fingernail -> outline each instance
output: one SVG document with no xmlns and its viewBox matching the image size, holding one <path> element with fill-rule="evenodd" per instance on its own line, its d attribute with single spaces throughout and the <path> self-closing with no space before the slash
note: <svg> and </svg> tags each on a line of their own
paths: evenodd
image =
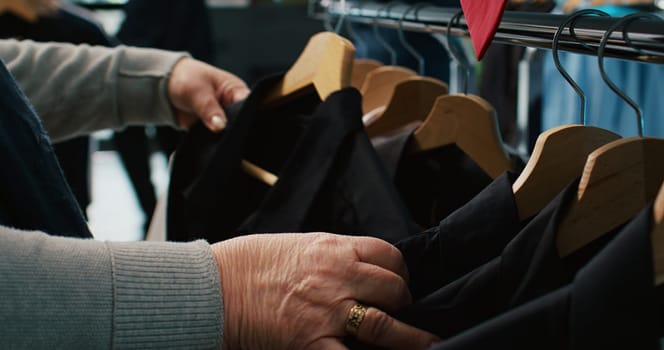
<svg viewBox="0 0 664 350">
<path fill-rule="evenodd" d="M 213 116 L 211 119 L 211 123 L 215 129 L 220 130 L 224 129 L 226 126 L 226 122 L 222 117 L 218 116 Z"/>
</svg>

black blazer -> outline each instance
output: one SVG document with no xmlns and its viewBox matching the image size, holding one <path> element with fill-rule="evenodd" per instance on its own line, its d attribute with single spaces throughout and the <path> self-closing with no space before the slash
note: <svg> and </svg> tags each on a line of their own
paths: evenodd
<svg viewBox="0 0 664 350">
<path fill-rule="evenodd" d="M 315 93 L 309 93 L 278 107 L 267 109 L 261 107 L 261 102 L 281 77 L 277 76 L 265 80 L 256 86 L 247 100 L 228 109 L 229 123 L 221 134 L 213 134 L 200 125 L 192 129 L 174 155 L 168 203 L 167 238 L 173 240 L 187 240 L 202 238 L 215 242 L 246 233 L 323 231 L 336 233 L 370 235 L 396 242 L 418 231 L 401 202 L 368 139 L 361 123 L 361 97 L 357 90 L 349 88 L 333 93 L 323 104 Z M 241 159 L 246 159 L 280 176 L 274 187 L 269 187 L 248 176 L 240 169 Z"/>
<path fill-rule="evenodd" d="M 577 182 L 573 182 L 520 232 L 504 249 L 501 255 L 464 276 L 428 295 L 396 313 L 397 317 L 405 322 L 429 331 L 443 338 L 447 338 L 475 326 L 512 308 L 534 299 L 571 282 L 576 272 L 600 250 L 614 234 L 609 234 L 587 246 L 565 259 L 561 259 L 558 254 L 555 239 L 558 224 L 567 205 L 576 193 Z"/>
<path fill-rule="evenodd" d="M 409 151 L 412 147 L 412 136 L 416 128 L 422 123 L 414 122 L 391 134 L 372 138 L 372 142 L 392 179 L 403 201 L 418 224 L 424 228 L 434 226 L 473 198 L 492 182 L 491 178 L 472 160 L 457 147 L 453 144 L 424 152 L 414 153 Z M 518 155 L 509 153 L 513 165 L 510 170 L 519 174 L 526 163 Z"/>
<path fill-rule="evenodd" d="M 659 340 L 662 333 L 661 289 L 654 287 L 651 235 L 652 206 L 648 206 L 621 231 L 609 245 L 581 269 L 570 284 L 497 317 L 444 342 L 432 348 L 436 350 L 479 349 L 564 349 L 575 350 L 598 349 L 660 349 Z"/>
<path fill-rule="evenodd" d="M 501 254 L 504 248 L 528 222 L 520 222 L 512 190 L 512 185 L 516 178 L 516 174 L 506 173 L 496 179 L 469 202 L 444 219 L 436 226 L 424 232 L 396 243 L 396 247 L 401 251 L 407 264 L 410 278 L 409 285 L 414 301 L 419 299 L 450 283 Z"/>
</svg>

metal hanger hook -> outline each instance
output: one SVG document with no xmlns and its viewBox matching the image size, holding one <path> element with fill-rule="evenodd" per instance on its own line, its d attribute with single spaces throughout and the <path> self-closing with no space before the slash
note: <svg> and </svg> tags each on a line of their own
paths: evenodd
<svg viewBox="0 0 664 350">
<path fill-rule="evenodd" d="M 337 23 L 336 24 L 334 32 L 339 35 L 341 32 L 342 27 L 347 15 L 346 6 L 346 0 L 341 0 L 339 1 L 342 11 Z"/>
<path fill-rule="evenodd" d="M 562 76 L 575 91 L 579 97 L 581 102 L 580 123 L 583 125 L 587 125 L 586 114 L 586 97 L 580 86 L 576 83 L 562 66 L 559 59 L 558 48 L 560 37 L 566 26 L 570 25 L 570 33 L 574 34 L 573 27 L 575 22 L 578 18 L 591 15 L 609 17 L 608 13 L 598 10 L 588 9 L 578 11 L 568 17 L 558 28 L 553 38 L 552 45 L 552 54 L 555 66 Z"/>
<path fill-rule="evenodd" d="M 471 69 L 466 61 L 461 58 L 461 56 L 456 48 L 452 43 L 451 36 L 451 28 L 456 20 L 456 25 L 459 25 L 460 19 L 463 14 L 463 10 L 459 10 L 450 20 L 447 26 L 447 30 L 446 35 L 448 50 L 453 58 L 457 63 L 464 70 L 463 89 L 464 94 L 467 94 L 468 90 L 468 82 L 470 74 Z"/>
<path fill-rule="evenodd" d="M 402 44 L 411 55 L 417 60 L 418 64 L 418 71 L 419 75 L 424 76 L 425 74 L 425 59 L 406 39 L 403 26 L 403 23 L 408 14 L 412 11 L 415 11 L 415 19 L 418 20 L 417 13 L 422 7 L 433 6 L 429 3 L 419 3 L 415 5 L 408 8 L 403 14 L 400 19 L 398 24 L 399 28 L 398 33 L 399 38 Z"/>
<path fill-rule="evenodd" d="M 356 48 L 357 57 L 364 57 L 368 56 L 369 52 L 368 53 L 367 45 L 363 39 L 357 33 L 352 25 L 352 20 L 346 19 L 345 24 L 346 31 L 350 37 L 351 41 L 355 44 Z M 356 7 L 354 7 L 361 11 L 361 3 L 358 3 Z M 351 7 L 348 9 L 350 13 L 353 9 L 353 5 L 351 2 Z M 362 50 L 365 54 L 359 54 Z"/>
<path fill-rule="evenodd" d="M 604 34 L 600 42 L 597 55 L 600 73 L 604 81 L 611 89 L 615 93 L 632 108 L 636 111 L 638 132 L 640 137 L 644 136 L 645 123 L 642 113 L 638 105 L 628 96 L 610 80 L 604 69 L 604 58 L 607 44 L 612 33 L 621 26 L 623 26 L 623 38 L 626 43 L 630 44 L 631 42 L 627 35 L 627 27 L 630 23 L 640 19 L 652 19 L 662 21 L 661 17 L 651 14 L 639 13 L 625 16 L 610 26 Z"/>
<path fill-rule="evenodd" d="M 377 11 L 372 23 L 373 25 L 373 30 L 377 40 L 390 54 L 390 65 L 397 65 L 397 52 L 387 41 L 380 33 L 378 25 L 378 18 L 384 10 L 387 15 L 389 15 L 389 9 L 394 6 L 401 3 L 397 1 L 393 1 L 388 3 L 379 9 Z"/>
</svg>

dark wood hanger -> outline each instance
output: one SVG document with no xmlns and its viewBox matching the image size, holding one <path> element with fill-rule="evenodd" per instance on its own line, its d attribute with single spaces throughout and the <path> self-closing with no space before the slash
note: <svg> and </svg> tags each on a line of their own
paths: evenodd
<svg viewBox="0 0 664 350">
<path fill-rule="evenodd" d="M 353 64 L 351 81 L 351 85 L 359 90 L 361 89 L 368 73 L 373 70 L 384 65 L 377 60 L 369 59 L 355 59 Z"/>
<path fill-rule="evenodd" d="M 424 121 L 432 107 L 437 97 L 448 93 L 448 85 L 438 79 L 427 77 L 417 76 L 408 78 L 395 86 L 393 94 L 385 109 L 382 114 L 371 123 L 366 125 L 367 132 L 370 137 L 374 137 L 379 135 L 383 135 L 416 121 Z"/>
<path fill-rule="evenodd" d="M 502 145 L 502 141 L 499 131 L 495 111 L 490 103 L 478 96 L 455 94 L 438 97 L 422 125 L 416 130 L 413 136 L 413 146 L 416 151 L 425 151 L 452 144 L 457 146 L 491 177 L 495 178 L 505 171 L 511 169 L 511 163 Z"/>
<path fill-rule="evenodd" d="M 664 139 L 652 138 L 633 137 L 616 140 L 599 148 L 589 155 L 578 190 L 576 199 L 571 205 L 559 226 L 557 237 L 557 244 L 560 255 L 564 257 L 623 224 L 632 218 L 655 197 L 664 178 L 664 163 L 661 158 L 664 153 Z"/>
<path fill-rule="evenodd" d="M 513 185 L 514 196 L 520 220 L 524 220 L 538 213 L 567 185 L 581 174 L 589 154 L 601 146 L 620 138 L 620 136 L 607 130 L 595 127 L 579 125 L 567 125 L 550 129 L 539 135 L 530 158 L 526 166 Z"/>
<path fill-rule="evenodd" d="M 368 73 L 360 91 L 362 95 L 362 108 L 363 114 L 367 114 L 377 108 L 387 106 L 394 92 L 395 87 L 401 82 L 411 77 L 417 76 L 416 72 L 408 68 L 397 66 L 383 66 L 375 69 Z"/>
</svg>

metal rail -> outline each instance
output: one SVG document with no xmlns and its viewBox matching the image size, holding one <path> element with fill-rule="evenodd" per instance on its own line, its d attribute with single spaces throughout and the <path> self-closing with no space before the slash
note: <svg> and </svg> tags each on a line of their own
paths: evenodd
<svg viewBox="0 0 664 350">
<path fill-rule="evenodd" d="M 394 3 L 388 5 L 376 3 L 357 3 L 332 1 L 326 4 L 318 4 L 312 14 L 315 18 L 337 20 L 341 18 L 355 23 L 376 24 L 383 27 L 398 28 L 404 12 L 408 11 L 402 23 L 405 30 L 435 33 L 446 33 L 449 21 L 460 9 L 430 6 L 415 10 L 409 5 Z M 498 28 L 494 41 L 500 43 L 504 43 L 529 47 L 550 49 L 555 32 L 568 16 L 562 15 L 513 11 L 506 11 Z M 623 33 L 619 31 L 612 34 L 607 47 L 606 56 L 646 62 L 664 63 L 664 21 L 644 20 L 634 22 L 627 27 L 628 43 L 623 38 Z M 559 44 L 559 50 L 595 55 L 601 39 L 607 28 L 617 21 L 617 17 L 581 17 L 574 24 L 574 36 L 567 31 L 562 34 Z M 468 36 L 468 29 L 462 17 L 458 26 L 452 27 L 451 34 L 457 36 Z"/>
</svg>

